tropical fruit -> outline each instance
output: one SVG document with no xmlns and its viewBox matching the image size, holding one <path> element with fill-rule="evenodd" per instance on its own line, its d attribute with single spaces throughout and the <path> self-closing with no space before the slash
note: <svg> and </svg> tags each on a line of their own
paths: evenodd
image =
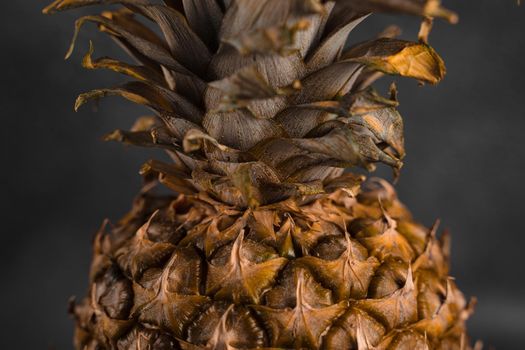
<svg viewBox="0 0 525 350">
<path fill-rule="evenodd" d="M 135 60 L 134 64 L 106 57 L 95 59 L 93 44 L 82 62 L 87 69 L 111 69 L 134 79 L 120 87 L 95 90 L 78 96 L 76 108 L 91 100 L 114 94 L 150 108 L 154 115 L 139 118 L 130 131 L 116 130 L 106 138 L 144 147 L 158 147 L 167 152 L 173 162 L 149 161 L 141 170 L 145 183 L 129 214 L 113 227 L 105 223 L 95 239 L 88 297 L 70 307 L 76 321 L 75 346 L 84 349 L 469 349 L 465 323 L 472 309 L 449 276 L 449 236 L 437 237 L 437 224 L 429 230 L 414 221 L 388 182 L 374 177 L 368 180 L 355 169 L 373 170 L 377 161 L 392 166 L 397 177 L 404 155 L 403 122 L 399 113 L 395 85 L 385 98 L 369 86 L 383 74 L 406 76 L 431 85 L 444 78 L 445 64 L 427 41 L 433 17 L 442 17 L 454 23 L 458 18 L 435 0 L 173 0 L 160 3 L 141 0 L 57 0 L 43 11 L 49 13 L 91 5 L 118 5 L 103 13 L 79 18 L 69 56 L 81 26 L 90 21 L 116 41 Z M 405 13 L 424 17 L 418 42 L 395 39 L 398 30 L 392 26 L 369 41 L 345 47 L 350 32 L 372 12 Z M 172 194 L 158 193 L 158 183 L 170 189 Z"/>
</svg>

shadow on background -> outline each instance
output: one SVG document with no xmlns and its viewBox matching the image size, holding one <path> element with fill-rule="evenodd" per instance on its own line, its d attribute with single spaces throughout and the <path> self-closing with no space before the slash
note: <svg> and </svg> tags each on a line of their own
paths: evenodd
<svg viewBox="0 0 525 350">
<path fill-rule="evenodd" d="M 74 18 L 85 10 L 48 17 L 39 14 L 47 1 L 11 1 L 5 3 L 0 15 L 4 28 L 0 33 L 2 80 L 1 86 L 3 183 L 1 254 L 2 284 L 0 291 L 2 306 L 0 348 L 21 349 L 71 349 L 72 323 L 66 313 L 67 299 L 72 295 L 83 296 L 86 289 L 91 237 L 105 216 L 115 220 L 127 210 L 141 182 L 136 170 L 151 156 L 149 152 L 101 142 L 101 135 L 118 127 L 127 127 L 145 111 L 133 105 L 113 99 L 101 103 L 98 114 L 88 107 L 74 115 L 72 104 L 77 94 L 93 88 L 113 85 L 124 78 L 106 72 L 88 72 L 81 69 L 79 62 L 90 38 L 96 38 L 95 54 L 119 57 L 119 52 L 111 42 L 91 28 L 82 32 L 77 51 L 71 62 L 62 62 L 72 32 Z M 525 64 L 525 9 L 508 0 L 481 0 L 476 1 L 445 1 L 445 5 L 459 11 L 462 20 L 455 27 L 438 21 L 429 41 L 447 61 L 449 74 L 440 86 L 420 88 L 414 81 L 399 80 L 401 111 L 405 118 L 408 157 L 398 187 L 402 199 L 421 222 L 430 226 L 437 217 L 453 232 L 453 275 L 464 292 L 479 299 L 476 313 L 470 323 L 471 335 L 498 349 L 525 349 L 525 279 L 523 275 L 525 235 L 524 225 L 525 175 Z M 416 39 L 418 19 L 373 16 L 351 36 L 351 42 L 370 37 L 390 23 L 400 24 L 404 30 L 403 38 Z M 391 77 L 378 86 L 384 92 Z M 378 174 L 391 177 L 384 168 Z"/>
</svg>

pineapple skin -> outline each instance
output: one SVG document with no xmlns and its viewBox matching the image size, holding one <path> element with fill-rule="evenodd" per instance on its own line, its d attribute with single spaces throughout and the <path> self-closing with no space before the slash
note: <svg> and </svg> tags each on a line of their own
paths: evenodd
<svg viewBox="0 0 525 350">
<path fill-rule="evenodd" d="M 77 349 L 255 349 L 259 348 L 302 349 L 468 349 L 465 322 L 472 310 L 473 302 L 468 303 L 449 276 L 449 245 L 447 233 L 436 239 L 436 226 L 428 229 L 414 222 L 406 208 L 399 202 L 393 188 L 384 180 L 372 179 L 352 191 L 339 189 L 329 194 L 295 199 L 253 209 L 242 210 L 219 202 L 204 194 L 196 196 L 161 197 L 145 192 L 137 198 L 131 211 L 117 226 L 110 228 L 105 224 L 96 236 L 88 296 L 78 304 L 72 302 L 71 311 L 76 320 L 75 345 Z"/>
</svg>

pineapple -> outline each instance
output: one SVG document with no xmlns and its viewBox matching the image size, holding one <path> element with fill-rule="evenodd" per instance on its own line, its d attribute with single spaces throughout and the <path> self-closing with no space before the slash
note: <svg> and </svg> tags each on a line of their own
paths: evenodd
<svg viewBox="0 0 525 350">
<path fill-rule="evenodd" d="M 71 302 L 71 312 L 76 320 L 75 345 L 77 349 L 398 349 L 470 349 L 464 325 L 473 308 L 449 276 L 449 235 L 437 237 L 438 223 L 429 230 L 414 221 L 388 182 L 344 170 L 362 168 L 372 171 L 378 161 L 392 167 L 397 176 L 404 156 L 403 122 L 398 111 L 395 85 L 385 98 L 369 86 L 384 74 L 399 75 L 434 85 L 446 74 L 443 60 L 426 42 L 434 16 L 456 21 L 456 15 L 440 6 L 439 0 L 165 0 L 163 4 L 139 0 L 58 0 L 44 9 L 45 14 L 91 5 L 117 4 L 111 10 L 78 19 L 69 57 L 81 26 L 90 21 L 111 37 L 137 62 L 132 64 L 105 57 L 95 59 L 93 44 L 82 62 L 87 69 L 109 69 L 129 76 L 134 80 L 116 88 L 100 89 L 79 95 L 75 109 L 92 100 L 113 94 L 150 108 L 155 116 L 139 118 L 130 130 L 115 130 L 106 139 L 144 147 L 158 147 L 167 152 L 173 162 L 149 161 L 141 169 L 145 184 L 128 214 L 114 227 L 105 223 L 96 236 L 88 296 L 79 303 Z M 422 16 L 423 22 L 417 43 L 396 39 L 397 28 L 390 28 L 369 41 L 345 49 L 348 34 L 372 12 L 402 13 Z M 172 190 L 169 195 L 156 190 L 159 183 Z"/>
</svg>

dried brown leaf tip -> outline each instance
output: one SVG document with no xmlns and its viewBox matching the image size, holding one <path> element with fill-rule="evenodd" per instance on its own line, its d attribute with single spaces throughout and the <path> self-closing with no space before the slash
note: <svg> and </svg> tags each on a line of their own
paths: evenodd
<svg viewBox="0 0 525 350">
<path fill-rule="evenodd" d="M 414 43 L 401 40 L 382 38 L 374 41 L 361 44 L 354 47 L 346 53 L 346 58 L 352 61 L 362 63 L 373 69 L 387 74 L 391 74 L 414 78 L 424 82 L 435 84 L 442 80 L 446 72 L 445 66 L 443 61 L 433 48 L 424 43 Z M 422 34 L 428 36 L 428 32 Z"/>
</svg>

